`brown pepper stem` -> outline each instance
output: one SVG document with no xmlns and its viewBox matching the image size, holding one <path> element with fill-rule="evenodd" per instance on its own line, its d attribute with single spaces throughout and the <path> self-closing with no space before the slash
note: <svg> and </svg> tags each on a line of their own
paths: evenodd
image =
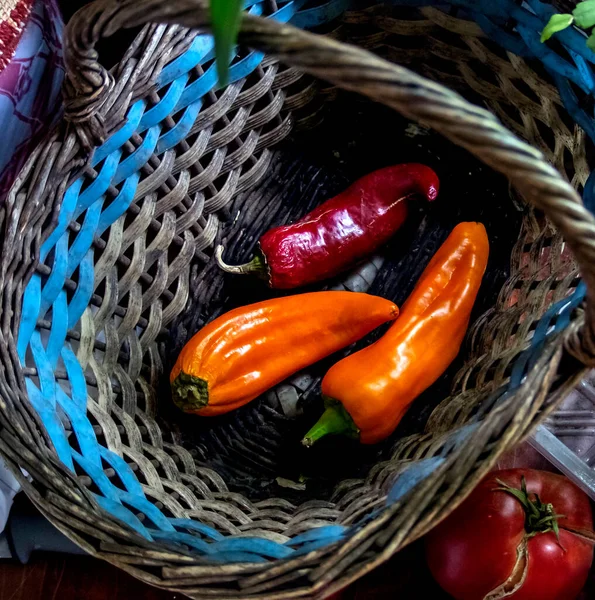
<svg viewBox="0 0 595 600">
<path fill-rule="evenodd" d="M 181 372 L 174 380 L 171 385 L 173 401 L 180 409 L 186 412 L 196 412 L 208 405 L 208 383 L 204 379 Z"/>
<path fill-rule="evenodd" d="M 315 442 L 327 435 L 338 434 L 355 439 L 359 439 L 360 430 L 355 424 L 352 418 L 342 405 L 342 404 L 333 399 L 324 397 L 325 411 L 315 424 L 302 439 L 302 444 L 307 447 L 311 447 Z"/>
<path fill-rule="evenodd" d="M 223 260 L 223 256 L 224 246 L 218 245 L 215 251 L 215 258 L 219 268 L 228 273 L 239 275 L 253 274 L 270 283 L 270 275 L 268 266 L 265 258 L 260 248 L 257 250 L 253 259 L 247 263 L 235 266 L 226 264 Z"/>
</svg>

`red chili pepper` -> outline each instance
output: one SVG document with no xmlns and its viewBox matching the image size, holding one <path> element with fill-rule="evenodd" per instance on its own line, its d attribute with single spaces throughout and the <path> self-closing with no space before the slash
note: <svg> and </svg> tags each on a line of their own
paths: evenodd
<svg viewBox="0 0 595 600">
<path fill-rule="evenodd" d="M 405 221 L 408 210 L 406 199 L 414 195 L 423 195 L 431 202 L 437 197 L 439 186 L 438 176 L 429 167 L 419 164 L 402 164 L 381 169 L 362 177 L 344 191 L 316 208 L 296 223 L 271 229 L 261 237 L 255 258 L 249 263 L 239 266 L 227 266 L 222 259 L 222 245 L 217 248 L 216 257 L 221 268 L 229 273 L 242 274 L 254 273 L 265 279 L 272 288 L 289 289 L 306 285 L 332 277 L 371 254 L 380 246 L 389 240 Z"/>
</svg>

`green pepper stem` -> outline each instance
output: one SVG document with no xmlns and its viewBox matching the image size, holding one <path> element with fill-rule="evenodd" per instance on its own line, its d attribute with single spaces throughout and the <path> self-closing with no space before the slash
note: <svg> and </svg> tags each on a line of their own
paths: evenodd
<svg viewBox="0 0 595 600">
<path fill-rule="evenodd" d="M 208 383 L 204 379 L 181 372 L 174 380 L 171 384 L 173 401 L 182 410 L 186 412 L 196 412 L 208 405 Z"/>
<path fill-rule="evenodd" d="M 235 266 L 226 264 L 223 260 L 223 256 L 224 246 L 218 245 L 215 251 L 215 258 L 219 268 L 228 273 L 239 275 L 254 274 L 268 282 L 270 279 L 270 275 L 267 263 L 263 254 L 259 249 L 256 253 L 253 259 L 247 263 Z"/>
<path fill-rule="evenodd" d="M 308 432 L 302 440 L 302 444 L 307 447 L 311 447 L 317 441 L 326 435 L 337 434 L 343 435 L 352 438 L 359 439 L 359 431 L 352 418 L 342 405 L 338 402 L 331 399 L 325 399 L 325 411 L 313 427 Z"/>
</svg>

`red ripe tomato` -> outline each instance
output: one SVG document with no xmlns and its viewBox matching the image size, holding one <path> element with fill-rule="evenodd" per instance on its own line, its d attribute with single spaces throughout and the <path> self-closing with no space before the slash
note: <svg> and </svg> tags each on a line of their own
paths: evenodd
<svg viewBox="0 0 595 600">
<path fill-rule="evenodd" d="M 585 584 L 593 559 L 593 545 L 569 530 L 593 531 L 593 520 L 589 498 L 566 478 L 549 472 L 525 469 L 512 469 L 493 472 L 486 477 L 463 503 L 451 515 L 428 534 L 426 541 L 426 554 L 430 570 L 441 587 L 457 600 L 494 600 L 505 597 L 509 600 L 572 600 L 578 596 Z"/>
</svg>

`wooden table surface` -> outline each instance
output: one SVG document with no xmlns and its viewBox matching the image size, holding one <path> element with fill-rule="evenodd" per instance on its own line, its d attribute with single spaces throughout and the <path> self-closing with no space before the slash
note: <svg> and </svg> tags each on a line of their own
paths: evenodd
<svg viewBox="0 0 595 600">
<path fill-rule="evenodd" d="M 22 565 L 12 561 L 0 561 L 0 600 L 104 600 L 181 600 L 185 597 L 178 593 L 165 592 L 142 583 L 120 570 L 104 562 L 85 556 L 34 553 L 29 564 Z M 418 600 L 423 597 L 432 600 L 450 600 L 448 596 L 436 585 L 424 563 L 422 545 L 418 543 L 400 553 L 390 561 L 360 581 L 343 593 L 340 600 Z M 595 596 L 595 578 L 592 577 L 587 589 L 578 600 L 592 600 Z"/>
<path fill-rule="evenodd" d="M 185 598 L 181 594 L 165 592 L 144 584 L 107 563 L 85 556 L 34 553 L 29 564 L 23 565 L 10 561 L 0 561 L 0 600 L 98 600 L 172 600 Z M 342 595 L 342 600 L 378 600 L 386 598 L 394 598 L 400 600 L 417 600 L 422 597 L 434 600 L 448 600 L 447 596 L 437 587 L 424 565 L 422 547 L 414 545 L 365 578 Z"/>
</svg>

